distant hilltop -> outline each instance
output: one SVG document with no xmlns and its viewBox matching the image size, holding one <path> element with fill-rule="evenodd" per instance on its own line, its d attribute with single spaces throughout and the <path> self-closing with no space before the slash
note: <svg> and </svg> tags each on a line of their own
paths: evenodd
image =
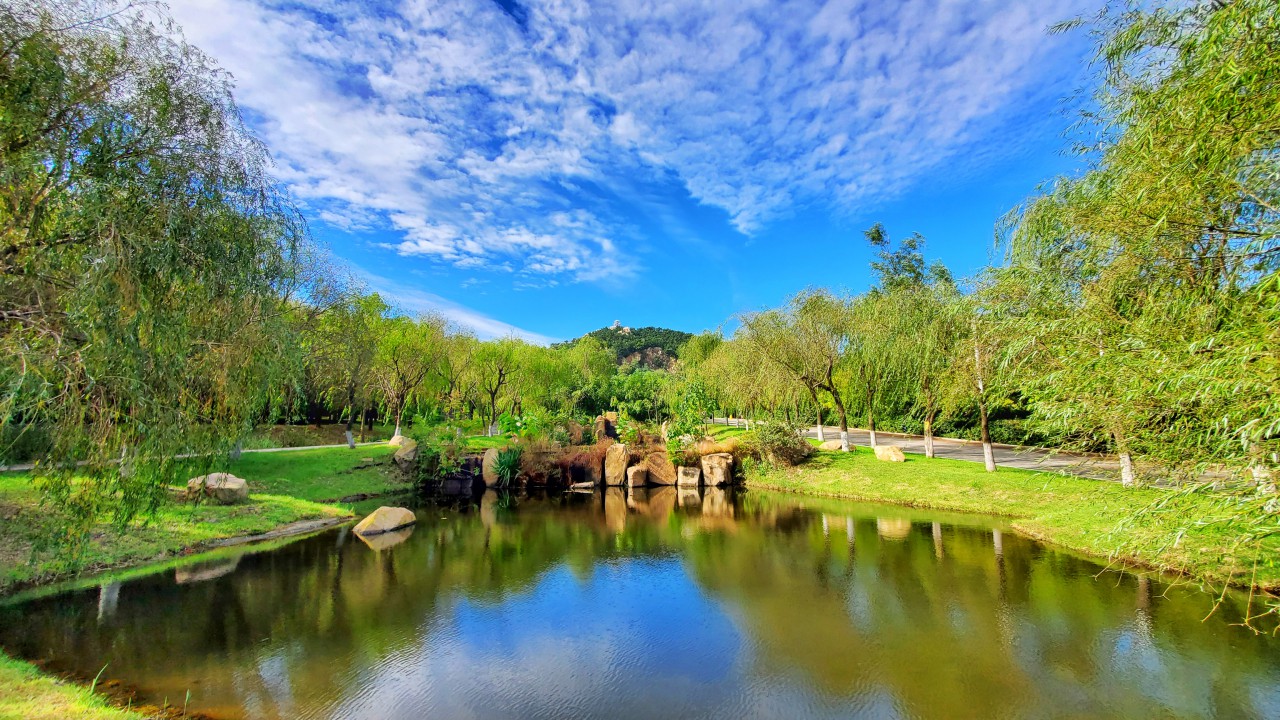
<svg viewBox="0 0 1280 720">
<path fill-rule="evenodd" d="M 649 327 L 633 328 L 624 326 L 617 320 L 613 325 L 589 332 L 579 338 L 554 345 L 553 347 L 569 347 L 586 337 L 593 337 L 613 351 L 619 364 L 632 364 L 653 369 L 668 369 L 678 356 L 680 346 L 693 337 L 691 333 L 659 327 Z"/>
</svg>

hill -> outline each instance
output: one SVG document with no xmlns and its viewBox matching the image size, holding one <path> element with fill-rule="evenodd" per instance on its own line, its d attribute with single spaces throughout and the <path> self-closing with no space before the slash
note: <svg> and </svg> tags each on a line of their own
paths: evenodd
<svg viewBox="0 0 1280 720">
<path fill-rule="evenodd" d="M 678 355 L 679 347 L 693 337 L 692 333 L 656 327 L 630 328 L 616 323 L 612 326 L 603 328 L 587 333 L 583 337 L 594 337 L 613 351 L 618 362 L 633 362 L 648 367 L 667 367 Z M 556 345 L 559 346 L 571 346 L 583 338 L 579 338 Z"/>
</svg>

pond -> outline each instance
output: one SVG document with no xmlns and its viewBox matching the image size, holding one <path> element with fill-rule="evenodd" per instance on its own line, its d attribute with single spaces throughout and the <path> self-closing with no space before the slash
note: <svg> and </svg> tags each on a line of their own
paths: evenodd
<svg viewBox="0 0 1280 720">
<path fill-rule="evenodd" d="M 819 718 L 1280 717 L 1280 640 L 1239 626 L 1243 603 L 1233 594 L 1206 620 L 1216 598 L 1187 586 L 1116 571 L 1019 536 L 997 519 L 771 494 L 664 488 L 627 495 L 620 491 L 417 501 L 417 527 L 367 543 L 342 527 L 267 549 L 256 548 L 138 577 L 9 601 L 0 608 L 0 647 L 52 670 L 122 682 L 147 702 L 177 705 L 218 718 Z"/>
</svg>

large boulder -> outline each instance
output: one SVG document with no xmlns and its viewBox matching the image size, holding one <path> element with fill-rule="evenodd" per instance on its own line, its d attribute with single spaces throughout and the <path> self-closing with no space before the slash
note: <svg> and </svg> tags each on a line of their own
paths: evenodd
<svg viewBox="0 0 1280 720">
<path fill-rule="evenodd" d="M 403 471 L 409 471 L 417 461 L 418 455 L 418 447 L 416 441 L 401 436 L 402 441 L 393 457 L 393 461 L 398 468 Z"/>
<path fill-rule="evenodd" d="M 606 415 L 597 416 L 593 423 L 593 434 L 596 440 L 600 441 L 608 438 L 617 439 L 618 435 L 616 427 L 616 414 L 612 420 Z"/>
<path fill-rule="evenodd" d="M 644 465 L 648 472 L 648 480 L 651 484 L 662 485 L 675 485 L 677 481 L 677 472 L 676 467 L 671 461 L 667 453 L 662 451 L 648 453 L 644 461 Z"/>
<path fill-rule="evenodd" d="M 694 467 L 682 466 L 677 469 L 677 485 L 681 487 L 697 487 L 700 483 L 702 473 L 700 467 Z"/>
<path fill-rule="evenodd" d="M 648 469 L 643 465 L 635 465 L 626 469 L 627 487 L 633 490 L 645 487 L 648 482 Z"/>
<path fill-rule="evenodd" d="M 621 486 L 626 484 L 626 472 L 629 460 L 629 452 L 626 445 L 616 443 L 607 447 L 604 459 L 604 483 L 609 486 Z"/>
<path fill-rule="evenodd" d="M 248 498 L 248 489 L 246 481 L 228 473 L 213 473 L 190 479 L 187 485 L 187 497 L 193 499 L 201 497 L 222 505 L 228 505 L 246 502 Z"/>
<path fill-rule="evenodd" d="M 406 441 L 413 442 L 412 440 L 403 435 L 396 435 L 390 439 L 387 443 L 389 447 L 397 448 L 402 446 Z"/>
<path fill-rule="evenodd" d="M 486 486 L 493 487 L 499 483 L 499 479 L 496 471 L 496 463 L 499 452 L 497 448 L 489 448 L 484 453 L 481 467 L 483 480 Z"/>
<path fill-rule="evenodd" d="M 900 463 L 905 462 L 905 457 L 902 449 L 898 446 L 889 445 L 891 446 L 878 446 L 874 448 L 874 452 L 877 459 L 883 461 Z"/>
<path fill-rule="evenodd" d="M 817 448 L 822 451 L 840 451 L 842 448 L 842 442 L 838 439 L 833 440 L 829 440 L 822 443 Z"/>
<path fill-rule="evenodd" d="M 371 513 L 358 523 L 352 531 L 358 535 L 375 535 L 388 532 L 409 526 L 416 522 L 416 518 L 413 512 L 405 508 L 382 506 Z"/>
<path fill-rule="evenodd" d="M 732 474 L 733 456 L 728 453 L 714 453 L 702 456 L 701 461 L 701 468 L 704 481 L 707 486 L 712 487 L 732 484 Z"/>
</svg>

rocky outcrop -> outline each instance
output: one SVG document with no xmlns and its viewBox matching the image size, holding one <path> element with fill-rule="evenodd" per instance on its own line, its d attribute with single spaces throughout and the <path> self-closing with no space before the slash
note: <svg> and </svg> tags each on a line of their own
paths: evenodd
<svg viewBox="0 0 1280 720">
<path fill-rule="evenodd" d="M 617 418 L 616 413 L 608 413 L 597 417 L 594 421 L 592 430 L 594 437 L 598 441 L 608 438 L 617 439 L 618 435 L 616 427 Z M 613 415 L 612 419 L 608 415 Z"/>
<path fill-rule="evenodd" d="M 402 435 L 396 435 L 389 440 L 387 444 L 390 447 L 397 448 L 402 446 L 406 440 L 412 442 L 412 440 Z"/>
<path fill-rule="evenodd" d="M 393 461 L 397 467 L 402 471 L 407 472 L 411 470 L 416 462 L 419 454 L 417 443 L 412 439 L 401 436 L 402 442 L 399 446 L 393 457 Z"/>
<path fill-rule="evenodd" d="M 716 487 L 732 484 L 732 474 L 733 456 L 728 453 L 714 453 L 701 457 L 701 467 L 704 483 L 710 487 Z"/>
<path fill-rule="evenodd" d="M 648 479 L 651 484 L 662 485 L 675 485 L 677 481 L 677 471 L 675 466 L 669 458 L 666 452 L 659 451 L 650 453 L 644 459 L 644 466 L 648 472 Z"/>
<path fill-rule="evenodd" d="M 415 523 L 416 518 L 413 512 L 405 508 L 383 506 L 375 510 L 358 523 L 352 531 L 358 535 L 377 535 L 406 527 Z"/>
<path fill-rule="evenodd" d="M 648 483 L 648 469 L 643 465 L 636 465 L 626 469 L 627 484 L 628 488 L 633 490 L 645 487 Z"/>
<path fill-rule="evenodd" d="M 905 457 L 903 451 L 899 446 L 878 446 L 874 448 L 874 452 L 877 459 L 888 462 L 896 462 L 898 463 L 905 462 Z"/>
<path fill-rule="evenodd" d="M 204 498 L 222 505 L 228 505 L 246 502 L 248 498 L 248 489 L 246 481 L 228 473 L 213 473 L 190 479 L 187 484 L 187 495 L 189 499 Z"/>
<path fill-rule="evenodd" d="M 496 471 L 496 463 L 499 452 L 497 448 L 490 448 L 485 451 L 482 461 L 482 477 L 486 486 L 493 487 L 499 483 L 499 479 Z"/>
<path fill-rule="evenodd" d="M 626 472 L 629 460 L 629 452 L 627 446 L 623 444 L 612 444 L 607 448 L 604 459 L 604 483 L 609 486 L 621 486 L 626 484 Z"/>
<path fill-rule="evenodd" d="M 682 466 L 677 469 L 677 485 L 681 487 L 697 487 L 700 483 L 702 473 L 700 467 L 694 467 Z"/>
</svg>

